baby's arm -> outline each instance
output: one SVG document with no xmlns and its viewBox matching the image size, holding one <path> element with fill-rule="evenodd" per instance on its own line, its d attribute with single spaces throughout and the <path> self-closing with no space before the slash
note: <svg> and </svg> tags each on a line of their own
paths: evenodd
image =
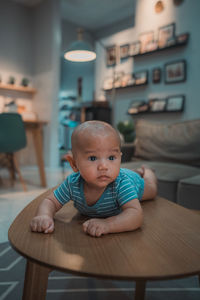
<svg viewBox="0 0 200 300">
<path fill-rule="evenodd" d="M 141 227 L 143 220 L 143 214 L 141 206 L 138 199 L 135 199 L 128 202 L 122 206 L 122 212 L 118 215 L 106 218 L 107 219 L 98 219 L 96 218 L 88 220 L 87 221 L 83 223 L 83 228 L 84 232 L 88 233 L 89 235 L 98 237 L 104 234 L 120 232 L 129 231 L 131 231 Z"/>
<path fill-rule="evenodd" d="M 55 214 L 62 206 L 58 201 L 54 195 L 52 191 L 51 194 L 46 198 L 42 201 L 37 210 L 36 216 L 33 218 L 30 224 L 31 230 L 35 232 L 39 232 L 50 233 L 54 231 L 54 222 L 53 218 Z"/>
</svg>

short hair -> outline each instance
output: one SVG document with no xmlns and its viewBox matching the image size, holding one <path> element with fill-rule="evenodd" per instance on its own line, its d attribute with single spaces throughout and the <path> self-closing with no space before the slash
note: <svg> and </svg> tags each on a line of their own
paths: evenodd
<svg viewBox="0 0 200 300">
<path fill-rule="evenodd" d="M 75 150 L 77 142 L 77 138 L 81 135 L 80 134 L 86 131 L 89 131 L 91 135 L 111 133 L 112 134 L 115 136 L 119 143 L 119 147 L 121 150 L 121 140 L 118 131 L 113 128 L 110 124 L 106 123 L 107 122 L 92 120 L 94 121 L 87 121 L 82 123 L 76 127 L 72 134 L 71 140 L 72 146 L 72 153 L 74 149 Z"/>
</svg>

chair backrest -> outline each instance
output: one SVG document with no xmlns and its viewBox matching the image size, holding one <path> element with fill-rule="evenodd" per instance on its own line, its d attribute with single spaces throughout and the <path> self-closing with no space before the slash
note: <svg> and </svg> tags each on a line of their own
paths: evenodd
<svg viewBox="0 0 200 300">
<path fill-rule="evenodd" d="M 11 153 L 19 150 L 25 147 L 26 145 L 26 135 L 23 121 L 20 114 L 14 113 L 1 113 L 0 116 L 0 152 L 5 153 Z"/>
</svg>

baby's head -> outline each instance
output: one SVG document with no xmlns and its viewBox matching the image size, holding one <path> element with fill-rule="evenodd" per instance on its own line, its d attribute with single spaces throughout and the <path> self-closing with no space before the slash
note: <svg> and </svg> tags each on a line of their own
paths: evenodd
<svg viewBox="0 0 200 300">
<path fill-rule="evenodd" d="M 119 173 L 121 160 L 121 151 L 120 138 L 118 133 L 112 126 L 107 123 L 100 121 L 88 121 L 83 123 L 76 127 L 72 135 L 72 157 L 68 159 L 72 168 L 75 172 L 80 171 L 81 175 L 87 183 L 97 187 L 103 187 L 107 185 L 111 182 L 115 180 Z"/>
<path fill-rule="evenodd" d="M 83 123 L 82 123 L 78 126 L 77 126 L 73 132 L 71 142 L 72 140 L 72 152 L 74 156 L 76 155 L 77 151 L 81 151 L 85 146 L 88 146 L 88 142 L 93 142 L 98 144 L 98 140 L 101 139 L 105 139 L 109 137 L 110 137 L 110 143 L 114 141 L 118 144 L 119 150 L 121 149 L 121 144 L 120 137 L 117 131 L 109 124 L 105 122 L 99 121 L 87 121 Z"/>
</svg>

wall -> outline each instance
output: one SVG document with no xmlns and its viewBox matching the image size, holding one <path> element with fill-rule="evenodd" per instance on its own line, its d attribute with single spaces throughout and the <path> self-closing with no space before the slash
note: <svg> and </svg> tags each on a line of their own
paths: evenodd
<svg viewBox="0 0 200 300">
<path fill-rule="evenodd" d="M 34 82 L 35 86 L 38 91 L 35 98 L 34 105 L 35 109 L 38 113 L 40 119 L 49 121 L 48 123 L 44 128 L 44 149 L 45 163 L 47 166 L 54 167 L 58 166 L 59 157 L 58 152 L 58 99 L 60 76 L 60 60 L 61 38 L 60 9 L 60 1 L 46 0 L 34 9 L 33 18 L 33 23 L 34 33 L 33 37 L 34 53 L 34 68 L 33 72 L 34 76 Z"/>
<path fill-rule="evenodd" d="M 36 96 L 32 98 L 33 108 L 38 114 L 39 119 L 45 120 L 49 123 L 44 127 L 44 154 L 46 166 L 58 166 L 58 95 L 59 89 L 61 33 L 60 14 L 60 1 L 49 0 L 45 0 L 39 5 L 33 8 L 28 8 L 21 4 L 16 3 L 9 0 L 0 0 L 0 38 L 1 42 L 0 55 L 0 63 L 1 67 L 0 72 L 2 76 L 2 82 L 6 84 L 10 75 L 16 76 L 16 84 L 20 84 L 21 78 L 25 76 L 31 79 L 31 83 L 37 90 Z M 23 150 L 27 152 L 27 158 L 26 163 L 31 164 L 35 164 L 35 155 L 32 151 L 33 146 L 31 143 L 30 148 Z M 23 97 L 23 95 L 15 93 L 9 96 Z"/>
<path fill-rule="evenodd" d="M 4 83 L 8 81 L 9 76 L 15 76 L 19 83 L 22 76 L 27 76 L 28 78 L 32 78 L 32 62 L 31 58 L 33 53 L 32 50 L 32 22 L 31 13 L 30 9 L 26 8 L 25 6 L 16 4 L 16 3 L 5 0 L 0 0 L 0 38 L 1 42 L 0 53 L 0 74 Z"/>
<path fill-rule="evenodd" d="M 61 61 L 61 71 L 60 94 L 60 98 L 65 97 L 72 96 L 77 97 L 77 81 L 79 77 L 82 77 L 82 97 L 83 101 L 92 101 L 94 92 L 94 69 L 95 61 L 78 63 L 74 62 L 67 61 L 64 57 L 65 52 L 69 46 L 74 40 L 77 35 L 77 26 L 67 21 L 62 21 L 62 38 Z M 91 36 L 88 32 L 84 32 L 83 36 L 84 40 L 85 40 L 93 44 L 93 40 Z"/>
<path fill-rule="evenodd" d="M 198 75 L 200 67 L 200 61 L 198 51 L 200 44 L 200 38 L 198 26 L 199 21 L 200 1 L 196 0 L 190 1 L 185 1 L 179 6 L 174 6 L 173 1 L 164 1 L 165 9 L 160 14 L 156 14 L 154 10 L 154 5 L 157 1 L 149 0 L 139 0 L 136 5 L 135 24 L 133 28 L 118 33 L 100 41 L 106 46 L 119 45 L 133 42 L 138 40 L 139 34 L 145 32 L 152 30 L 157 34 L 159 27 L 175 22 L 176 24 L 176 35 L 186 32 L 190 32 L 190 38 L 188 46 L 168 50 L 158 53 L 139 57 L 134 59 L 130 58 L 122 63 L 117 64 L 116 68 L 107 68 L 106 63 L 105 50 L 99 42 L 96 43 L 97 55 L 97 59 L 95 72 L 96 76 L 96 91 L 98 95 L 102 93 L 103 82 L 106 77 L 111 77 L 114 71 L 125 71 L 125 73 L 134 72 L 146 69 L 151 72 L 154 67 L 161 67 L 163 71 L 164 64 L 168 62 L 183 59 L 187 59 L 187 78 L 186 82 L 166 85 L 163 79 L 160 84 L 152 84 L 150 75 L 150 83 L 145 87 L 128 88 L 123 90 L 117 90 L 114 94 L 110 93 L 106 93 L 107 98 L 114 104 L 114 124 L 116 124 L 121 120 L 132 118 L 126 114 L 130 103 L 134 100 L 146 100 L 151 97 L 164 97 L 176 94 L 185 94 L 186 98 L 186 105 L 183 113 L 164 113 L 156 115 L 156 120 L 171 120 L 192 119 L 199 118 L 200 114 L 200 106 L 198 96 L 199 92 L 198 83 Z M 147 119 L 155 119 L 155 115 L 144 115 Z"/>
</svg>

